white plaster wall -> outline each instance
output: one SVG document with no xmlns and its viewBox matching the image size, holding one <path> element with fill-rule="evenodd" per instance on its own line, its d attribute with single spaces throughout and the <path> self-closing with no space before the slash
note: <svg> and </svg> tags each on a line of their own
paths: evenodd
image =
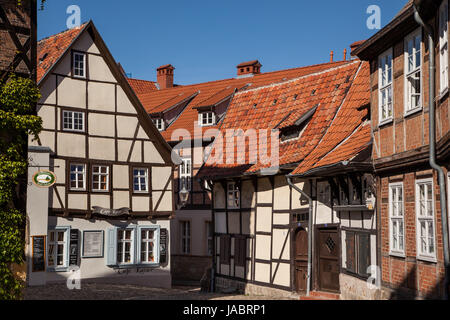
<svg viewBox="0 0 450 320">
<path fill-rule="evenodd" d="M 273 232 L 273 258 L 279 260 L 289 260 L 290 258 L 290 243 L 291 243 L 289 231 L 287 230 L 274 229 Z"/>
<path fill-rule="evenodd" d="M 252 208 L 255 206 L 256 202 L 256 195 L 254 185 L 252 181 L 250 180 L 246 180 L 242 182 L 242 190 L 241 195 L 242 199 L 241 200 L 243 209 L 244 208 Z"/>
<path fill-rule="evenodd" d="M 215 215 L 215 229 L 217 233 L 222 233 L 222 234 L 226 233 L 226 216 L 225 212 L 216 212 Z"/>
<path fill-rule="evenodd" d="M 259 204 L 268 204 L 272 203 L 272 189 L 271 185 L 270 180 L 269 178 L 261 178 L 259 179 L 258 180 L 258 190 L 257 194 L 258 200 L 257 200 Z"/>
<path fill-rule="evenodd" d="M 255 258 L 257 259 L 270 261 L 271 257 L 270 255 L 271 249 L 271 238 L 270 236 L 256 235 L 256 253 Z"/>
<path fill-rule="evenodd" d="M 89 137 L 89 156 L 91 159 L 104 160 L 115 161 L 115 143 L 114 139 L 102 138 L 95 138 Z"/>
<path fill-rule="evenodd" d="M 114 209 L 125 208 L 130 208 L 130 200 L 129 192 L 127 191 L 114 191 L 113 194 L 113 203 Z"/>
<path fill-rule="evenodd" d="M 228 212 L 228 229 L 229 227 L 228 233 L 231 234 L 240 234 L 240 213 L 238 212 Z"/>
<path fill-rule="evenodd" d="M 257 216 L 256 220 L 257 226 L 257 232 L 271 232 L 272 228 L 272 208 L 263 207 L 259 207 L 257 210 Z"/>
<path fill-rule="evenodd" d="M 90 55 L 92 54 L 88 55 L 89 71 L 89 78 L 93 80 L 103 81 L 108 82 L 115 82 L 116 80 L 110 70 L 108 66 L 104 60 L 103 57 L 96 55 Z"/>
<path fill-rule="evenodd" d="M 129 184 L 129 176 L 130 174 L 129 167 L 124 165 L 113 165 L 113 184 L 114 188 L 123 189 L 127 189 L 130 187 Z"/>
<path fill-rule="evenodd" d="M 134 196 L 133 198 L 132 196 L 132 207 L 133 211 L 138 212 L 149 212 L 150 210 L 150 205 L 149 198 L 147 197 L 138 197 Z"/>
<path fill-rule="evenodd" d="M 98 54 L 100 53 L 97 47 L 88 33 L 83 33 L 79 38 L 74 44 L 73 48 L 78 51 L 91 53 Z"/>
<path fill-rule="evenodd" d="M 84 135 L 80 135 L 68 133 L 59 133 L 57 141 L 58 143 L 58 155 L 61 156 L 80 158 L 86 158 L 86 140 Z M 48 145 L 47 143 L 42 145 Z"/>
<path fill-rule="evenodd" d="M 111 283 L 133 283 L 146 286 L 159 287 L 163 287 L 167 288 L 171 286 L 170 265 L 170 251 L 168 255 L 169 262 L 167 267 L 156 269 L 150 272 L 142 273 L 138 273 L 132 269 L 129 274 L 119 274 L 114 270 L 106 265 L 107 262 L 106 249 L 104 258 L 81 259 L 80 267 L 82 280 L 91 279 L 108 281 Z M 106 248 L 106 243 L 108 235 L 108 230 L 116 226 L 126 226 L 131 224 L 143 226 L 147 226 L 158 225 L 162 228 L 169 230 L 169 235 L 171 234 L 169 221 L 164 220 L 158 221 L 154 224 L 149 221 L 96 221 L 95 224 L 89 221 L 82 219 L 69 219 L 49 217 L 49 228 L 57 226 L 69 226 L 73 229 L 78 229 L 82 235 L 83 231 L 105 231 L 104 247 Z M 65 281 L 72 274 L 69 272 L 47 272 L 47 282 L 56 282 Z"/>
<path fill-rule="evenodd" d="M 119 85 L 117 88 L 117 102 L 118 112 L 123 113 L 137 114 L 136 110 L 121 87 Z"/>
<path fill-rule="evenodd" d="M 166 191 L 164 192 L 154 192 L 152 193 L 153 199 L 153 209 L 158 212 L 165 212 L 172 211 L 173 204 L 172 199 L 172 191 Z M 157 202 L 160 202 L 158 208 L 156 208 Z"/>
<path fill-rule="evenodd" d="M 259 282 L 271 283 L 270 282 L 270 264 L 255 263 L 255 280 Z"/>
<path fill-rule="evenodd" d="M 55 128 L 55 111 L 54 107 L 48 106 L 38 106 L 37 109 L 37 115 L 41 117 L 43 122 L 43 128 L 54 130 Z"/>
<path fill-rule="evenodd" d="M 277 210 L 289 210 L 290 208 L 290 188 L 284 176 L 276 176 L 275 179 L 274 201 L 274 209 Z"/>
<path fill-rule="evenodd" d="M 151 163 L 160 164 L 164 163 L 164 161 L 160 153 L 156 148 L 153 142 L 145 141 L 144 144 L 144 161 L 147 163 Z"/>
<path fill-rule="evenodd" d="M 79 108 L 86 109 L 86 84 L 85 80 L 81 80 L 64 77 L 58 77 L 58 90 L 57 103 L 59 106 Z"/>
<path fill-rule="evenodd" d="M 117 116 L 118 130 L 118 137 L 121 138 L 134 138 L 138 122 L 138 120 L 136 116 Z"/>
<path fill-rule="evenodd" d="M 88 126 L 90 135 L 100 136 L 113 137 L 115 136 L 115 119 L 113 115 L 90 113 L 88 117 Z"/>
<path fill-rule="evenodd" d="M 191 221 L 191 254 L 194 256 L 207 256 L 207 233 L 206 222 L 212 222 L 212 214 L 210 210 L 197 210 L 194 212 L 191 210 L 178 210 L 175 217 L 172 221 L 171 227 L 172 225 L 171 250 L 174 255 L 181 254 L 181 234 L 182 232 L 180 222 L 183 221 Z"/>
<path fill-rule="evenodd" d="M 290 274 L 291 274 L 290 270 L 290 266 L 289 264 L 281 263 L 273 263 L 272 266 L 272 273 L 273 271 L 272 277 L 274 277 L 274 284 L 287 287 L 290 287 Z"/>
<path fill-rule="evenodd" d="M 56 76 L 50 74 L 45 82 L 44 82 L 40 85 L 39 89 L 42 95 L 40 100 L 39 101 L 40 104 L 56 104 Z"/>
<path fill-rule="evenodd" d="M 223 209 L 225 208 L 225 204 L 226 198 L 225 191 L 220 183 L 214 183 L 214 207 L 217 209 Z"/>
<path fill-rule="evenodd" d="M 152 184 L 153 190 L 172 190 L 172 168 L 170 167 L 153 167 L 152 170 Z"/>
<path fill-rule="evenodd" d="M 292 192 L 292 208 L 295 209 L 308 209 L 309 207 L 309 203 L 306 198 L 303 197 L 302 194 L 297 191 L 297 190 L 293 189 Z M 293 183 L 300 189 L 306 193 L 306 194 L 311 195 L 311 190 L 310 185 L 308 181 L 306 181 L 298 179 L 293 179 Z"/>
<path fill-rule="evenodd" d="M 115 85 L 106 83 L 88 82 L 88 102 L 90 110 L 95 110 L 115 112 Z"/>
</svg>

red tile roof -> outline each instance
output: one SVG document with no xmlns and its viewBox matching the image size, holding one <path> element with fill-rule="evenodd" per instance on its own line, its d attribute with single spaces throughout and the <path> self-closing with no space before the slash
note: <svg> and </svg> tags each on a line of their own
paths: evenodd
<svg viewBox="0 0 450 320">
<path fill-rule="evenodd" d="M 78 36 L 88 23 L 86 23 L 78 27 L 67 30 L 39 41 L 37 45 L 37 82 L 39 83 L 43 78 L 47 72 L 59 59 Z"/>
<path fill-rule="evenodd" d="M 156 87 L 156 82 L 144 80 L 135 79 L 131 78 L 127 78 L 128 81 L 131 86 L 135 92 L 138 96 L 142 94 L 149 93 L 149 92 L 158 90 L 157 85 Z"/>
<path fill-rule="evenodd" d="M 371 141 L 370 125 L 363 125 L 367 111 L 364 107 L 370 101 L 369 65 L 356 60 L 343 65 L 278 84 L 252 89 L 237 93 L 229 107 L 226 117 L 220 129 L 223 135 L 227 129 L 241 129 L 245 131 L 251 129 L 270 131 L 275 128 L 291 126 L 306 114 L 315 111 L 299 138 L 280 143 L 279 149 L 279 166 L 301 164 L 293 173 L 301 173 L 313 168 L 353 157 Z M 253 141 L 245 140 L 245 152 L 238 152 L 238 147 L 228 146 L 224 141 L 224 147 L 214 149 L 206 165 L 202 169 L 199 175 L 205 177 L 236 176 L 255 173 L 270 166 L 262 161 L 252 164 L 249 156 L 259 154 L 261 147 L 265 148 L 270 145 L 271 139 L 266 142 L 260 139 Z M 236 155 L 230 164 L 216 164 L 213 160 L 227 154 Z M 220 137 L 215 141 L 219 145 Z"/>
<path fill-rule="evenodd" d="M 199 138 L 194 136 L 196 131 L 203 132 L 210 129 L 218 128 L 216 126 L 199 128 L 195 126 L 195 122 L 198 121 L 198 112 L 197 107 L 212 105 L 219 102 L 232 95 L 235 90 L 241 90 L 247 86 L 254 88 L 277 83 L 322 71 L 330 68 L 348 64 L 350 61 L 339 61 L 337 62 L 327 63 L 310 66 L 258 74 L 251 77 L 241 78 L 234 78 L 197 84 L 176 87 L 160 90 L 138 95 L 147 112 L 152 113 L 157 108 L 158 112 L 163 111 L 161 105 L 171 100 L 176 101 L 176 97 L 187 92 L 200 92 L 189 104 L 176 120 L 161 133 L 167 141 L 172 141 L 172 135 L 176 129 L 182 129 L 188 130 L 193 138 Z M 171 110 L 170 102 L 163 106 Z"/>
</svg>

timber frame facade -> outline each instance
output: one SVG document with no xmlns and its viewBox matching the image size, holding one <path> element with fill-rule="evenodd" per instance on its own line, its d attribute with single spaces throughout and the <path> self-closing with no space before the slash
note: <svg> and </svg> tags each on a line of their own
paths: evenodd
<svg viewBox="0 0 450 320">
<path fill-rule="evenodd" d="M 71 270 L 79 270 L 82 279 L 101 281 L 113 279 L 118 282 L 159 287 L 171 287 L 170 255 L 170 221 L 175 216 L 175 205 L 173 184 L 175 167 L 171 158 L 171 149 L 154 126 L 91 21 L 79 27 L 42 40 L 39 44 L 39 57 L 38 84 L 43 95 L 38 105 L 38 115 L 42 117 L 44 128 L 37 141 L 30 141 L 29 153 L 31 160 L 29 175 L 30 182 L 37 174 L 49 170 L 56 175 L 56 183 L 48 189 L 39 188 L 31 182 L 28 194 L 28 217 L 30 221 L 29 247 L 30 267 L 29 285 L 40 285 L 50 282 L 64 281 L 71 274 Z M 34 256 L 34 244 L 36 239 L 44 239 L 45 265 L 40 265 Z M 55 55 L 55 50 L 61 49 L 63 43 L 64 50 Z"/>
</svg>

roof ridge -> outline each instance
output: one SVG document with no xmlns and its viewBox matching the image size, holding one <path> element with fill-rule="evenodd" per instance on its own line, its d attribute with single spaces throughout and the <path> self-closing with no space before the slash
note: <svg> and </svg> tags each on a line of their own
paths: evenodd
<svg viewBox="0 0 450 320">
<path fill-rule="evenodd" d="M 82 23 L 80 26 L 72 28 L 66 29 L 65 30 L 60 32 L 43 38 L 38 41 L 37 44 L 41 44 L 40 43 L 48 40 L 54 37 L 59 36 L 63 34 L 73 30 L 76 29 L 81 29 L 90 22 L 89 21 Z"/>
<path fill-rule="evenodd" d="M 138 81 L 142 81 L 154 83 L 158 83 L 155 81 L 148 80 L 135 78 L 129 77 L 127 77 L 127 79 L 132 80 Z"/>
<path fill-rule="evenodd" d="M 163 89 L 158 92 L 164 92 L 176 88 L 184 88 L 194 86 L 205 85 L 227 81 L 240 80 L 248 80 L 250 84 L 251 82 L 250 80 L 256 77 L 273 74 L 283 72 L 310 68 L 328 65 L 333 65 L 341 63 L 343 65 L 347 65 L 355 61 L 359 61 L 359 59 L 354 59 L 356 60 L 340 61 L 322 63 L 291 68 L 266 72 L 258 74 L 253 77 L 247 78 L 229 78 L 196 83 L 184 85 L 177 85 L 177 87 Z M 134 80 L 140 80 L 139 78 Z M 144 81 L 150 81 L 149 79 Z M 328 70 L 330 69 L 325 69 Z"/>
<path fill-rule="evenodd" d="M 305 75 L 295 78 L 278 82 L 263 86 L 261 86 L 242 91 L 236 93 L 236 95 L 240 95 L 244 93 L 246 93 L 253 92 L 257 90 L 261 90 L 286 84 L 293 82 L 310 77 L 316 76 L 319 75 L 330 72 L 349 66 L 351 64 L 360 63 L 362 62 L 358 59 L 354 60 L 348 62 L 350 63 L 345 64 L 332 68 L 327 69 L 317 72 Z"/>
</svg>

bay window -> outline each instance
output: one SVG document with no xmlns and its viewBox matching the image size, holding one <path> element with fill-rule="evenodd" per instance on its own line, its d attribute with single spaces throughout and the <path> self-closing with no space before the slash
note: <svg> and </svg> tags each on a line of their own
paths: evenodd
<svg viewBox="0 0 450 320">
<path fill-rule="evenodd" d="M 380 124 L 387 122 L 393 118 L 393 53 L 392 48 L 380 56 L 379 61 L 379 101 L 379 120 Z"/>
<path fill-rule="evenodd" d="M 404 224 L 404 203 L 403 186 L 402 182 L 397 184 L 391 184 L 389 188 L 389 203 L 390 225 L 390 250 L 391 254 L 404 255 L 405 251 Z"/>
<path fill-rule="evenodd" d="M 432 179 L 427 179 L 416 182 L 416 196 L 417 238 L 417 249 L 419 258 L 432 259 L 436 259 L 436 248 L 435 225 L 433 191 L 433 183 Z"/>
<path fill-rule="evenodd" d="M 422 62 L 421 50 L 422 30 L 420 28 L 405 39 L 405 103 L 405 114 L 421 108 L 422 106 L 422 74 L 421 70 Z"/>
</svg>

